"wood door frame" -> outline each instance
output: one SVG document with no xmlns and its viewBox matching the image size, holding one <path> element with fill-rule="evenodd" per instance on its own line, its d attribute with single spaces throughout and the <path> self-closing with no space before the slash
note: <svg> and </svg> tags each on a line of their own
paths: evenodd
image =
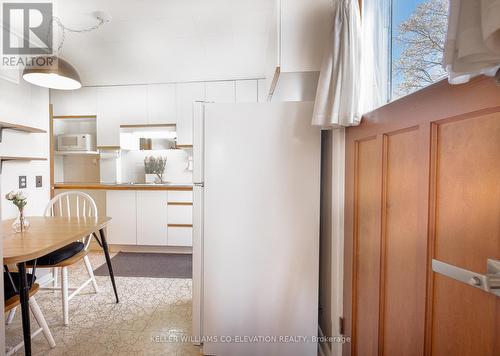
<svg viewBox="0 0 500 356">
<path fill-rule="evenodd" d="M 406 129 L 413 126 L 419 126 L 423 129 L 419 141 L 428 147 L 435 142 L 435 123 L 450 119 L 474 116 L 487 113 L 500 111 L 500 89 L 495 84 L 494 79 L 485 77 L 478 77 L 465 84 L 453 86 L 443 80 L 419 91 L 388 104 L 364 115 L 360 126 L 347 128 L 346 133 L 345 200 L 344 269 L 344 294 L 343 298 L 345 327 L 345 335 L 355 337 L 356 327 L 355 323 L 356 273 L 356 261 L 353 254 L 356 250 L 355 232 L 356 212 L 356 184 L 355 179 L 357 142 L 371 137 L 381 142 L 388 133 Z M 429 303 L 432 290 L 432 271 L 430 267 L 433 251 L 433 214 L 423 217 L 426 225 L 418 227 L 427 235 L 427 275 L 426 308 L 424 339 L 425 343 L 424 355 L 430 355 L 429 332 L 432 315 L 429 307 Z M 420 165 L 426 170 L 422 175 L 428 194 L 419 202 L 418 208 L 421 213 L 429 211 L 429 205 L 432 201 L 432 196 L 435 192 L 431 185 L 431 175 L 435 173 L 435 159 L 429 156 L 421 159 Z M 351 344 L 345 344 L 343 348 L 343 355 L 355 355 L 355 350 L 351 350 Z M 380 336 L 383 331 L 379 329 L 379 355 L 383 355 L 380 346 Z M 381 224 L 380 238 L 383 245 L 382 237 L 383 229 Z M 383 183 L 381 182 L 381 190 L 383 193 Z M 384 262 L 382 257 L 381 262 L 382 267 Z M 381 153 L 383 159 L 383 149 Z"/>
</svg>

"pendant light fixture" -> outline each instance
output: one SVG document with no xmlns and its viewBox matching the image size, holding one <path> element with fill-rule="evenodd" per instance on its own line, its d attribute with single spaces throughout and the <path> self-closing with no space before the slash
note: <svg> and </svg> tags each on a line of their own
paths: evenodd
<svg viewBox="0 0 500 356">
<path fill-rule="evenodd" d="M 78 73 L 74 67 L 66 61 L 56 56 L 44 56 L 33 58 L 34 66 L 26 66 L 23 72 L 23 79 L 32 84 L 52 89 L 65 90 L 74 90 L 82 87 L 81 81 Z M 106 23 L 111 22 L 111 16 L 101 11 L 97 11 L 93 13 L 96 19 L 96 24 L 88 28 L 78 29 L 69 28 L 62 23 L 61 19 L 53 16 L 52 21 L 60 28 L 61 36 L 60 43 L 56 52 L 61 52 L 66 36 L 66 32 L 79 33 L 87 33 L 96 30 Z"/>
<path fill-rule="evenodd" d="M 38 59 L 43 59 L 44 65 L 37 67 L 25 67 L 22 75 L 24 80 L 35 85 L 52 89 L 65 90 L 74 90 L 82 87 L 81 81 L 78 73 L 74 67 L 66 61 L 60 58 L 52 56 L 53 57 L 39 57 L 34 59 L 35 62 Z"/>
</svg>

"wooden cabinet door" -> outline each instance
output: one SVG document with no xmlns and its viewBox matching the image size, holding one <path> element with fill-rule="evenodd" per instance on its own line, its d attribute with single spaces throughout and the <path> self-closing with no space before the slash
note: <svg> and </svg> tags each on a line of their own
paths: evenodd
<svg viewBox="0 0 500 356">
<path fill-rule="evenodd" d="M 106 215 L 112 218 L 112 221 L 108 229 L 108 242 L 111 244 L 126 245 L 137 245 L 136 232 L 136 191 L 123 191 L 117 190 L 115 191 L 106 191 Z"/>
<path fill-rule="evenodd" d="M 201 82 L 197 82 L 195 83 L 182 83 L 176 84 L 176 96 L 177 126 L 178 144 L 183 145 L 193 145 L 193 116 L 194 112 L 193 107 L 196 101 L 205 101 L 205 84 Z"/>
<path fill-rule="evenodd" d="M 163 246 L 167 245 L 167 191 L 137 191 L 137 245 L 159 246 Z"/>
<path fill-rule="evenodd" d="M 487 274 L 487 259 L 500 260 L 500 109 L 495 112 L 473 115 L 433 124 L 432 146 L 431 150 L 433 171 L 431 177 L 431 239 L 434 259 L 479 274 Z M 429 332 L 431 354 L 437 356 L 489 356 L 500 355 L 500 297 L 473 287 L 439 273 L 434 272 L 429 299 L 429 314 L 433 320 Z"/>
</svg>

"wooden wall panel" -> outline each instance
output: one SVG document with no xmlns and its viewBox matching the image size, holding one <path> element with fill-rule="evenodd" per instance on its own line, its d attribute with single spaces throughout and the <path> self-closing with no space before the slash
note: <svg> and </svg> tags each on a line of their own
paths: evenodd
<svg viewBox="0 0 500 356">
<path fill-rule="evenodd" d="M 500 259 L 500 112 L 474 117 L 448 121 L 434 125 L 437 132 L 436 141 L 433 146 L 436 150 L 437 168 L 434 178 L 436 183 L 436 217 L 434 250 L 436 259 L 479 273 L 486 273 L 486 262 L 488 258 Z M 456 281 L 437 275 L 434 279 L 432 342 L 432 356 L 441 356 L 500 355 L 497 340 L 500 336 L 500 299 Z"/>
<path fill-rule="evenodd" d="M 356 311 L 354 340 L 356 350 L 355 354 L 361 356 L 378 356 L 377 336 L 378 332 L 378 323 L 380 248 L 380 205 L 381 183 L 380 175 L 381 165 L 381 155 L 377 138 L 370 138 L 356 143 L 356 150 L 355 199 L 356 203 L 355 222 L 355 250 L 357 256 L 355 266 L 356 283 L 355 288 L 355 298 L 357 305 Z"/>
<path fill-rule="evenodd" d="M 382 244 L 383 248 L 382 257 L 383 270 L 381 288 L 381 304 L 380 335 L 381 355 L 394 356 L 413 356 L 422 355 L 423 351 L 425 303 L 425 285 L 426 271 L 424 267 L 426 263 L 426 250 L 421 251 L 419 239 L 426 239 L 419 228 L 419 200 L 421 196 L 419 189 L 419 161 L 414 158 L 418 156 L 419 148 L 419 127 L 413 127 L 408 129 L 385 135 L 384 164 L 384 186 Z"/>
<path fill-rule="evenodd" d="M 345 335 L 352 337 L 352 344 L 344 344 L 343 356 L 493 356 L 500 355 L 500 299 L 432 273 L 431 262 L 434 258 L 484 274 L 488 257 L 500 259 L 500 89 L 491 78 L 481 77 L 463 85 L 451 86 L 444 80 L 364 115 L 361 125 L 346 129 L 345 223 L 344 260 L 344 301 Z"/>
</svg>

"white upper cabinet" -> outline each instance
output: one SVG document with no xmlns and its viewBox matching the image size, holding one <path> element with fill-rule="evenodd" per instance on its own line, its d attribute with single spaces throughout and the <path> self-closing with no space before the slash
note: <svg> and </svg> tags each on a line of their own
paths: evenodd
<svg viewBox="0 0 500 356">
<path fill-rule="evenodd" d="M 176 91 L 175 84 L 155 84 L 147 86 L 147 104 L 148 124 L 176 124 Z"/>
<path fill-rule="evenodd" d="M 249 102 L 256 103 L 258 98 L 257 97 L 258 93 L 257 84 L 257 80 L 240 80 L 235 82 L 235 101 L 238 103 Z"/>
<path fill-rule="evenodd" d="M 120 101 L 119 105 L 120 117 L 120 125 L 127 125 L 148 124 L 147 91 L 147 85 L 133 85 L 131 86 L 122 86 L 112 87 L 116 95 Z"/>
<path fill-rule="evenodd" d="M 80 89 L 68 91 L 62 90 L 50 90 L 50 99 L 53 106 L 53 112 L 54 116 L 76 116 L 97 115 L 97 96 L 98 88 L 94 87 L 84 87 Z"/>
<path fill-rule="evenodd" d="M 120 146 L 120 117 L 121 113 L 120 110 L 121 101 L 114 87 L 104 87 L 98 88 L 97 119 L 97 146 Z"/>
<path fill-rule="evenodd" d="M 258 98 L 258 102 L 267 102 L 268 95 L 267 88 L 266 84 L 267 84 L 265 79 L 259 79 L 258 81 L 258 85 L 257 89 L 258 93 L 257 94 Z"/>
<path fill-rule="evenodd" d="M 272 95 L 275 87 L 279 85 L 280 78 L 287 73 L 306 72 L 319 72 L 328 37 L 331 30 L 333 2 L 329 0 L 275 0 L 275 9 L 273 17 L 273 24 L 271 28 L 268 52 L 267 79 L 268 93 Z"/>
<path fill-rule="evenodd" d="M 235 81 L 218 81 L 216 82 L 206 82 L 206 101 L 211 102 L 226 102 L 235 103 Z"/>
<path fill-rule="evenodd" d="M 111 87 L 101 87 L 97 89 L 97 146 L 120 146 L 120 125 L 143 124 L 147 124 L 147 88 L 144 84 L 135 86 Z"/>
<path fill-rule="evenodd" d="M 205 101 L 205 83 L 201 82 L 194 82 L 192 83 L 182 83 L 176 84 L 176 98 L 177 106 L 176 104 L 177 132 L 178 138 L 177 143 L 180 145 L 193 145 L 193 116 L 194 112 L 193 107 L 196 101 Z"/>
</svg>

